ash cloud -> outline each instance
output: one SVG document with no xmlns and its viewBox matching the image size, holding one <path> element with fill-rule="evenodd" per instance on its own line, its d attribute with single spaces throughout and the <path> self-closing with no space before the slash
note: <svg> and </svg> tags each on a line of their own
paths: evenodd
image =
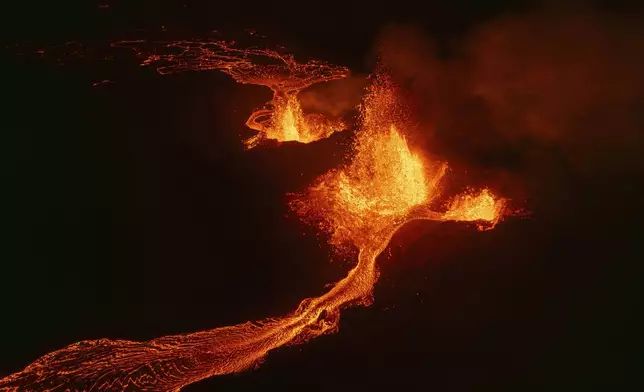
<svg viewBox="0 0 644 392">
<path fill-rule="evenodd" d="M 474 29 L 439 55 L 438 44 L 418 27 L 394 25 L 384 28 L 377 47 L 381 64 L 409 91 L 409 99 L 417 114 L 417 120 L 424 132 L 422 141 L 425 149 L 450 161 L 469 166 L 483 166 L 510 169 L 522 166 L 546 165 L 544 154 L 551 162 L 554 155 L 574 172 L 603 171 L 640 171 L 644 166 L 641 157 L 644 151 L 644 29 L 637 18 L 621 15 L 601 15 L 593 12 L 557 13 L 543 11 L 491 21 Z"/>
</svg>

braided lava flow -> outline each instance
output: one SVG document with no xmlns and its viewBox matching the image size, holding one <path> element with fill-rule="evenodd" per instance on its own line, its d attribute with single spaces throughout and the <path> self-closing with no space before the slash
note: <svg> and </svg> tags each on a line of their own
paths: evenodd
<svg viewBox="0 0 644 392">
<path fill-rule="evenodd" d="M 311 338 L 337 330 L 341 309 L 351 305 L 369 305 L 372 300 L 372 291 L 377 278 L 376 258 L 387 246 L 391 238 L 401 226 L 412 220 L 459 221 L 474 221 L 488 228 L 493 226 L 503 214 L 505 202 L 488 191 L 455 197 L 447 211 L 437 212 L 429 207 L 438 194 L 440 180 L 446 174 L 446 164 L 432 162 L 411 151 L 402 132 L 405 126 L 395 88 L 386 76 L 380 75 L 371 86 L 363 103 L 351 161 L 343 167 L 333 170 L 322 176 L 307 190 L 295 197 L 290 206 L 304 219 L 319 222 L 321 227 L 329 232 L 331 243 L 354 246 L 358 251 L 357 265 L 346 276 L 320 297 L 305 299 L 294 312 L 285 316 L 189 334 L 162 337 L 146 342 L 101 339 L 76 343 L 42 357 L 21 371 L 0 380 L 0 391 L 177 391 L 187 385 L 208 377 L 242 371 L 259 363 L 269 351 L 287 344 L 301 343 Z M 240 71 L 236 66 L 226 71 L 235 74 Z"/>
<path fill-rule="evenodd" d="M 347 68 L 313 60 L 299 64 L 291 54 L 283 54 L 270 49 L 249 48 L 243 49 L 235 47 L 233 42 L 210 40 L 212 41 L 175 41 L 161 44 L 161 48 L 149 48 L 150 43 L 143 41 L 123 41 L 115 43 L 111 46 L 131 48 L 144 58 L 142 65 L 165 64 L 156 69 L 160 74 L 167 74 L 188 71 L 219 70 L 229 75 L 239 83 L 265 86 L 273 90 L 273 98 L 265 107 L 252 113 L 247 121 L 246 125 L 258 133 L 244 142 L 247 148 L 253 148 L 264 139 L 273 139 L 281 142 L 292 141 L 308 143 L 328 137 L 334 132 L 343 130 L 346 126 L 341 119 L 330 119 L 318 113 L 304 113 L 297 97 L 299 91 L 314 84 L 344 78 L 350 73 Z"/>
</svg>

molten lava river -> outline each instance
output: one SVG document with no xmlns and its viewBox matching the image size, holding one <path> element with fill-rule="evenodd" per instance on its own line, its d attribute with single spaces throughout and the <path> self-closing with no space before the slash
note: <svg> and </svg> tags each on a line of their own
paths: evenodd
<svg viewBox="0 0 644 392">
<path fill-rule="evenodd" d="M 295 197 L 290 206 L 305 221 L 317 223 L 322 230 L 326 230 L 333 245 L 352 246 L 358 250 L 357 263 L 345 278 L 334 284 L 328 292 L 316 298 L 304 299 L 296 310 L 284 316 L 188 334 L 161 337 L 145 342 L 103 339 L 79 342 L 43 356 L 21 371 L 0 380 L 0 391 L 179 391 L 182 387 L 209 377 L 243 371 L 257 364 L 272 350 L 284 345 L 298 343 L 337 330 L 341 310 L 352 305 L 371 304 L 373 287 L 378 277 L 376 259 L 399 228 L 411 220 L 460 221 L 476 222 L 480 229 L 491 229 L 505 213 L 505 200 L 495 196 L 487 189 L 455 197 L 442 212 L 430 208 L 439 194 L 440 183 L 446 172 L 447 164 L 433 161 L 408 147 L 405 134 L 410 128 L 401 115 L 404 111 L 395 86 L 384 73 L 377 73 L 362 103 L 352 152 L 348 163 L 321 176 L 307 189 Z M 180 41 L 169 45 L 179 49 L 179 54 L 147 57 L 144 64 L 165 60 L 168 65 L 158 69 L 162 74 L 187 69 L 219 69 L 240 82 L 268 86 L 275 94 L 270 104 L 250 116 L 247 125 L 259 133 L 245 143 L 251 148 L 265 138 L 283 141 L 313 142 L 343 128 L 343 123 L 304 115 L 297 100 L 297 92 L 306 86 L 347 76 L 347 69 L 318 62 L 299 64 L 291 57 L 264 50 L 238 50 L 223 42 L 197 43 Z M 275 64 L 259 64 L 253 57 L 276 60 Z M 139 48 L 140 42 L 119 44 Z"/>
</svg>

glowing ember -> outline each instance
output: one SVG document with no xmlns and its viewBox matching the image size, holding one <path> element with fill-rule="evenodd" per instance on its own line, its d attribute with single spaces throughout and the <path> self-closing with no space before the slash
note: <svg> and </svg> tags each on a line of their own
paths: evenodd
<svg viewBox="0 0 644 392">
<path fill-rule="evenodd" d="M 440 220 L 483 220 L 496 223 L 501 213 L 502 201 L 495 199 L 487 189 L 476 197 L 466 196 L 458 198 L 446 214 L 429 210 L 429 203 L 436 198 L 439 180 L 445 175 L 446 164 L 426 162 L 410 149 L 404 136 L 405 122 L 394 86 L 381 74 L 367 95 L 362 108 L 361 127 L 357 132 L 352 161 L 344 167 L 325 174 L 309 189 L 291 204 L 305 219 L 320 218 L 331 234 L 333 243 L 354 246 L 358 251 L 357 265 L 325 294 L 317 298 L 305 299 L 293 313 L 283 317 L 190 334 L 164 337 L 146 342 L 116 341 L 104 339 L 77 343 L 44 356 L 20 372 L 0 380 L 0 391 L 123 391 L 127 390 L 176 391 L 187 385 L 211 376 L 242 371 L 258 363 L 271 350 L 287 344 L 300 343 L 314 337 L 337 330 L 341 309 L 350 305 L 369 304 L 377 277 L 376 258 L 384 250 L 394 233 L 404 224 L 415 219 Z M 291 126 L 298 123 L 298 115 L 285 109 L 276 115 Z M 226 70 L 237 76 L 241 69 L 236 65 Z"/>
<path fill-rule="evenodd" d="M 320 114 L 304 114 L 296 95 L 299 91 L 314 84 L 344 78 L 350 73 L 346 67 L 333 66 L 319 61 L 310 61 L 306 63 L 298 63 L 293 56 L 266 49 L 240 49 L 225 41 L 178 41 L 161 44 L 161 48 L 148 48 L 156 45 L 141 41 L 121 41 L 112 46 L 132 48 L 145 59 L 142 64 L 146 66 L 156 63 L 164 64 L 157 69 L 160 74 L 168 74 L 186 71 L 218 70 L 231 76 L 239 83 L 265 86 L 273 90 L 273 98 L 265 107 L 251 114 L 246 125 L 259 133 L 244 142 L 248 148 L 252 148 L 264 139 L 273 139 L 281 142 L 290 141 L 308 143 L 328 137 L 333 133 L 345 129 L 345 124 L 339 119 L 328 119 Z"/>
</svg>

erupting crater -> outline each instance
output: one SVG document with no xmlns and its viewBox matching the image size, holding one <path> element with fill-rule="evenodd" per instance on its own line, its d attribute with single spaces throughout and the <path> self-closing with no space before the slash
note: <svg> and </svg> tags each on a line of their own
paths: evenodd
<svg viewBox="0 0 644 392">
<path fill-rule="evenodd" d="M 345 67 L 331 65 L 320 61 L 311 60 L 305 63 L 298 63 L 292 54 L 283 54 L 273 50 L 253 48 L 247 49 L 236 48 L 233 41 L 177 41 L 155 44 L 163 50 L 152 50 L 149 43 L 145 41 L 125 41 L 117 42 L 112 46 L 131 48 L 143 59 L 142 65 L 162 64 L 157 69 L 160 74 L 168 74 L 187 71 L 219 70 L 229 75 L 238 83 L 265 86 L 272 90 L 274 98 L 263 107 L 252 113 L 245 124 L 258 133 L 243 142 L 247 148 L 256 147 L 263 139 L 272 139 L 281 142 L 292 141 L 307 143 L 326 138 L 335 132 L 344 130 L 346 126 L 341 119 L 330 119 L 318 113 L 304 113 L 297 96 L 301 90 L 314 84 L 344 78 L 349 75 L 349 70 Z"/>
</svg>

